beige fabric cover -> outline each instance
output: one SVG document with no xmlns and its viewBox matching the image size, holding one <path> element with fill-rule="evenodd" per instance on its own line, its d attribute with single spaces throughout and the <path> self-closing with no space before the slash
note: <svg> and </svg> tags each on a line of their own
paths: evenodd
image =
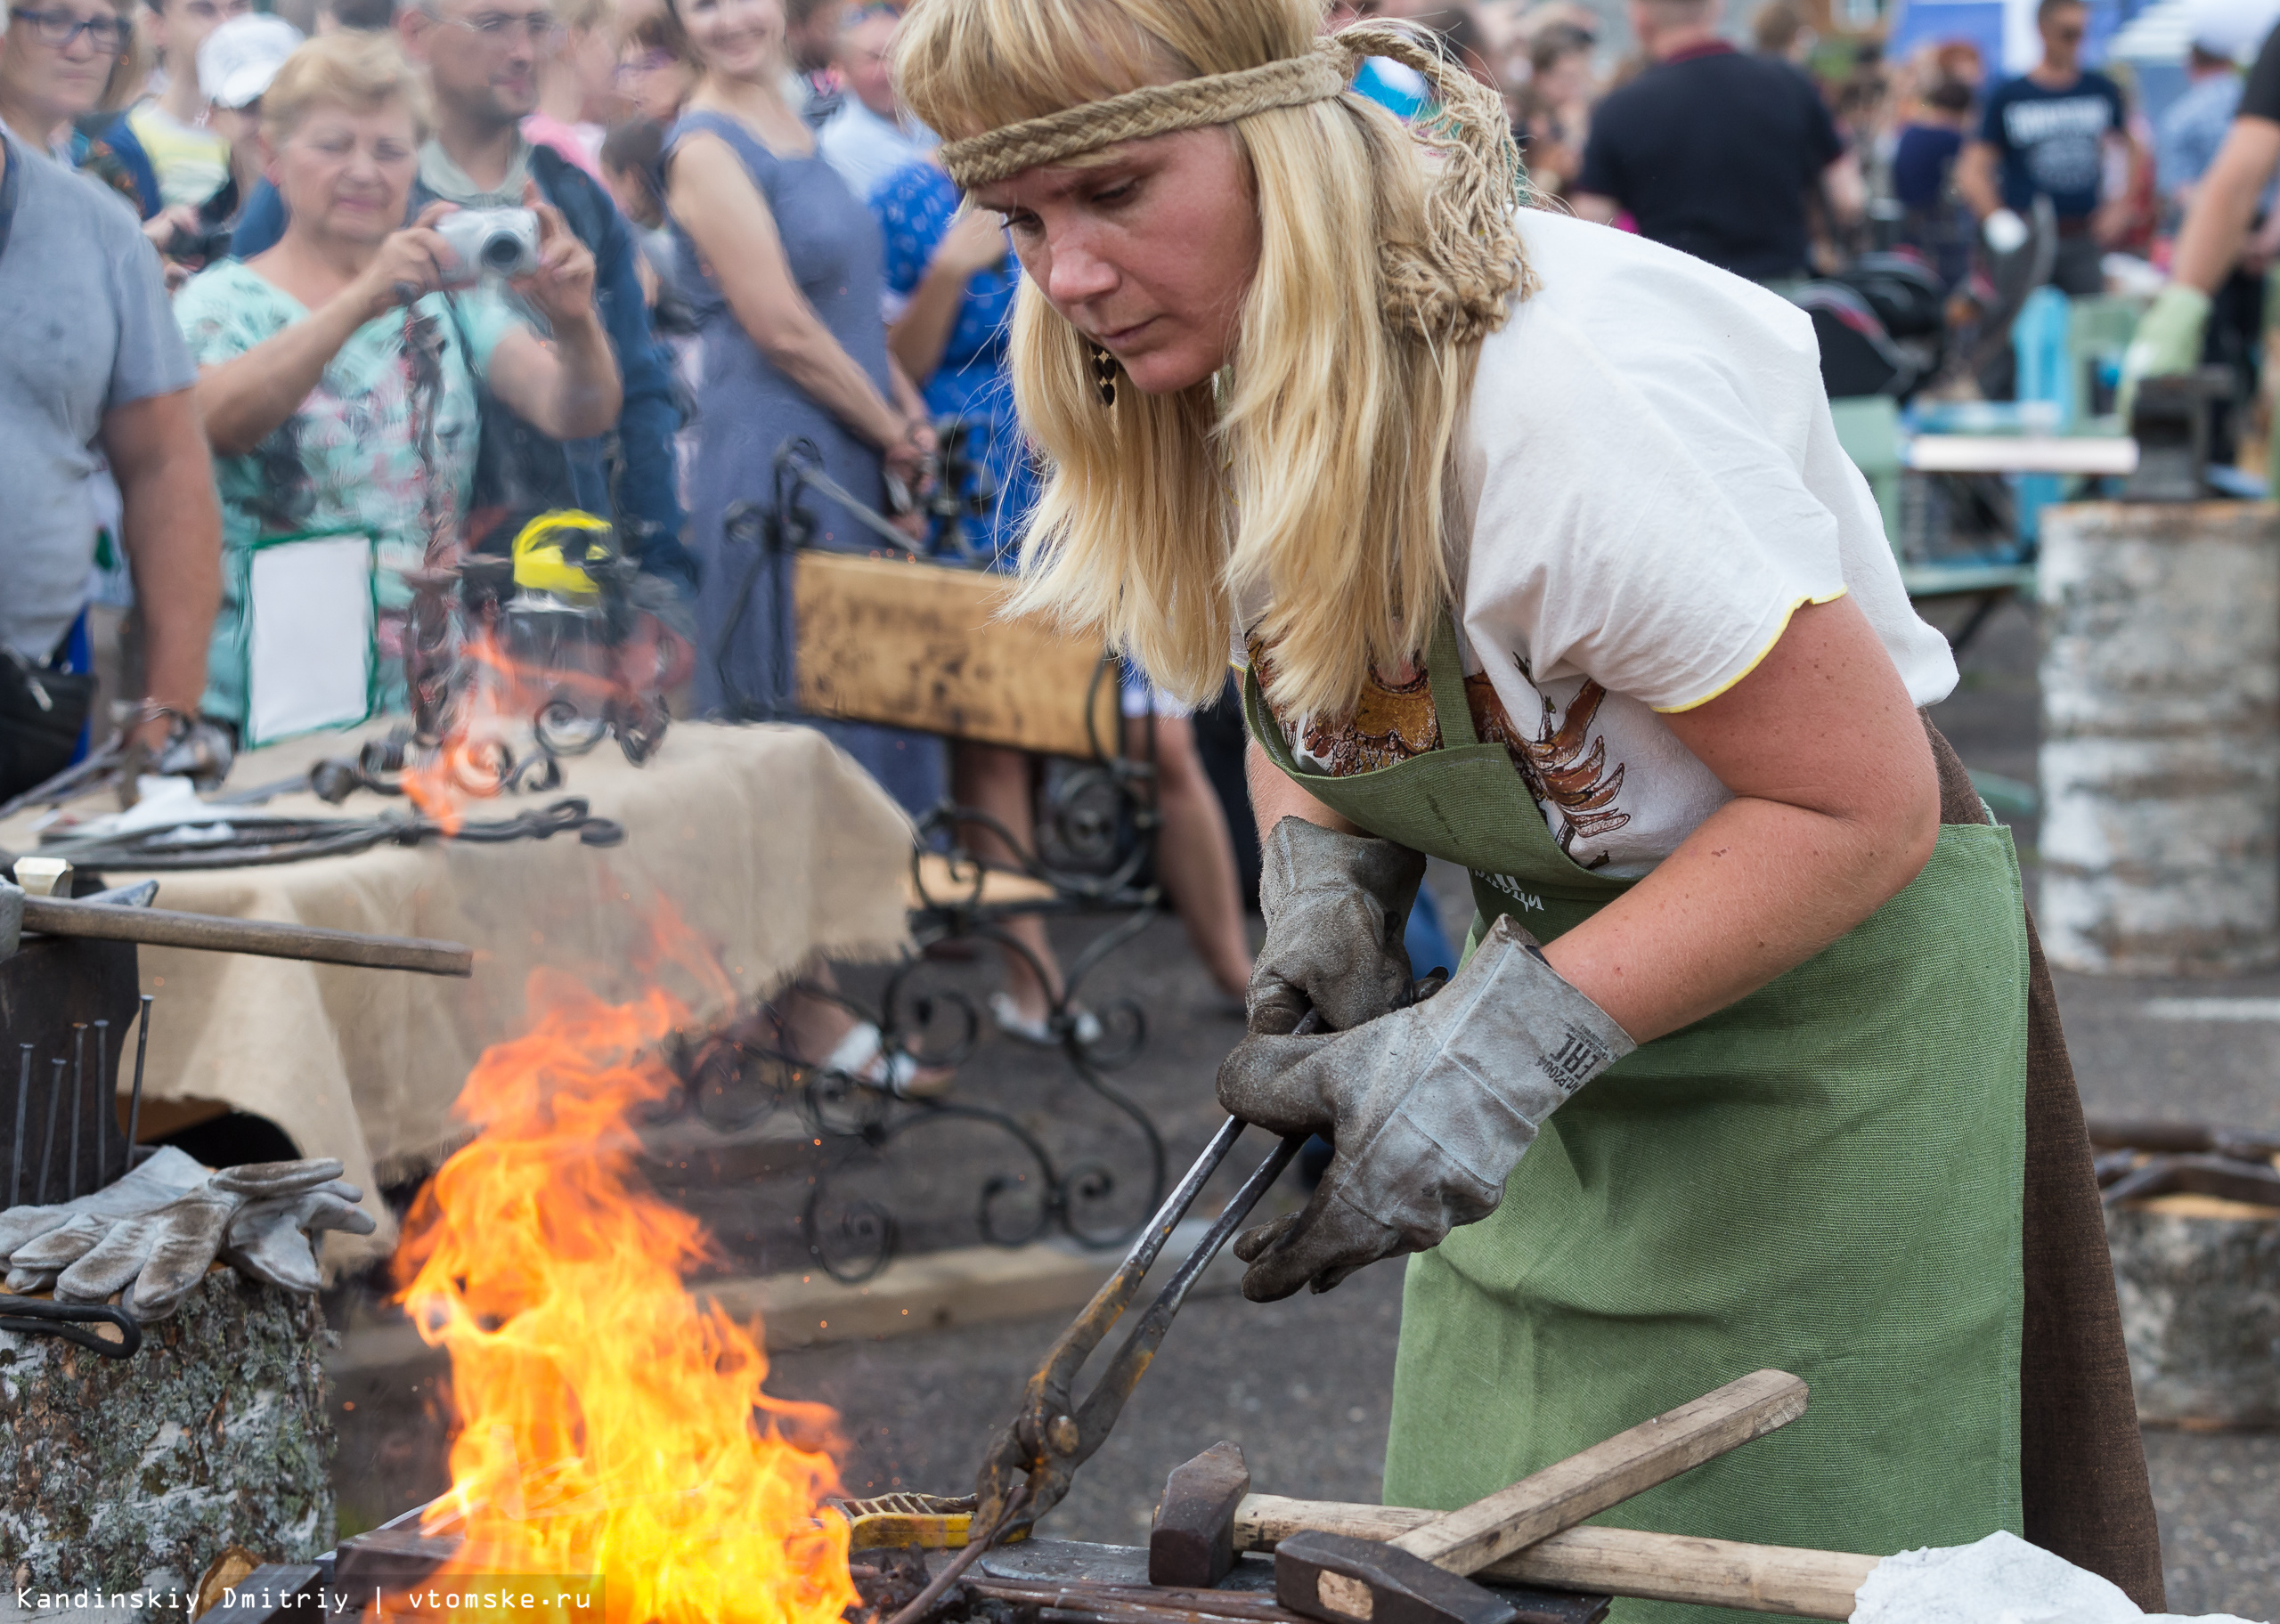
<svg viewBox="0 0 2280 1624">
<path fill-rule="evenodd" d="M 460 941 L 478 949 L 472 980 L 145 946 L 140 961 L 143 990 L 155 993 L 146 1097 L 218 1100 L 277 1122 L 305 1156 L 338 1157 L 382 1227 L 371 1237 L 330 1237 L 330 1268 L 393 1247 L 395 1227 L 372 1190 L 379 1177 L 403 1174 L 465 1134 L 447 1116 L 463 1078 L 485 1046 L 524 1030 L 526 978 L 542 965 L 574 970 L 607 996 L 630 996 L 641 984 L 633 962 L 650 939 L 648 913 L 662 897 L 712 947 L 744 999 L 769 994 L 812 957 L 863 960 L 893 956 L 908 939 L 903 904 L 913 831 L 905 815 L 857 765 L 809 727 L 676 724 L 654 760 L 638 770 L 609 743 L 569 763 L 561 791 L 468 804 L 471 819 L 505 817 L 574 795 L 628 829 L 623 845 L 595 849 L 567 835 L 498 845 L 435 841 L 277 866 L 162 875 L 158 907 Z M 248 788 L 292 775 L 326 755 L 352 755 L 363 733 L 300 739 L 240 757 L 229 786 Z M 409 804 L 362 792 L 337 809 L 305 794 L 278 796 L 266 809 L 289 815 L 369 816 Z M 724 1002 L 684 977 L 664 980 L 704 1018 Z M 21 819 L 0 826 L 0 849 L 36 849 Z"/>
</svg>

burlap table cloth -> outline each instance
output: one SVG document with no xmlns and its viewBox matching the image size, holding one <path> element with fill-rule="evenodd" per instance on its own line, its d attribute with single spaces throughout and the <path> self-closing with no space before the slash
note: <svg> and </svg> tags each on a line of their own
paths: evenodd
<svg viewBox="0 0 2280 1624">
<path fill-rule="evenodd" d="M 306 1155 L 338 1157 L 382 1227 L 371 1238 L 330 1237 L 329 1271 L 392 1248 L 395 1225 L 373 1191 L 378 1178 L 407 1174 L 465 1133 L 447 1115 L 465 1076 L 485 1046 L 525 1030 L 525 981 L 542 965 L 571 970 L 608 997 L 633 995 L 661 898 L 713 950 L 741 998 L 766 995 L 815 957 L 857 961 L 893 956 L 908 940 L 904 886 L 913 837 L 909 819 L 862 769 L 811 728 L 676 724 L 649 764 L 636 769 L 611 743 L 567 763 L 561 790 L 466 803 L 469 818 L 505 817 L 574 794 L 628 831 L 622 846 L 592 849 L 571 835 L 494 845 L 437 841 L 279 865 L 160 875 L 158 907 L 460 941 L 477 949 L 471 979 L 144 946 L 139 957 L 143 989 L 155 995 L 145 1100 L 215 1100 L 276 1122 Z M 232 790 L 296 775 L 325 755 L 348 756 L 385 722 L 358 733 L 318 735 L 243 755 L 231 775 Z M 303 792 L 276 797 L 265 809 L 289 816 L 368 816 L 409 804 L 362 792 L 337 808 Z M 661 977 L 704 1019 L 728 1001 L 686 977 Z M 21 818 L 0 826 L 0 849 L 37 849 Z M 113 867 L 113 884 L 136 877 Z"/>
</svg>

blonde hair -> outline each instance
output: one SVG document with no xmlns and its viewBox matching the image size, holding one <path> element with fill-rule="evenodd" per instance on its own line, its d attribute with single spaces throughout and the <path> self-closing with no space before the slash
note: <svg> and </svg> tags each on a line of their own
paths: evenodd
<svg viewBox="0 0 2280 1624">
<path fill-rule="evenodd" d="M 273 145 L 281 145 L 305 116 L 319 106 L 341 106 L 367 112 L 391 102 L 402 102 L 411 112 L 419 138 L 424 139 L 430 124 L 425 85 L 391 33 L 351 30 L 316 36 L 297 47 L 278 70 L 260 100 L 264 133 Z"/>
<path fill-rule="evenodd" d="M 1499 323 L 1526 273 L 1509 237 L 1484 265 L 1478 237 L 1452 245 L 1450 198 L 1437 193 L 1427 150 L 1452 146 L 1447 125 L 1412 131 L 1351 91 L 1331 99 L 1249 115 L 1229 127 L 1248 164 L 1261 224 L 1260 264 L 1243 305 L 1230 372 L 1177 394 L 1152 397 L 1122 387 L 1112 410 L 1098 402 L 1082 337 L 1024 281 L 1012 329 L 1011 369 L 1018 411 L 1051 468 L 1026 533 L 1015 612 L 1043 611 L 1135 656 L 1156 682 L 1190 702 L 1217 694 L 1237 630 L 1252 633 L 1273 653 L 1270 683 L 1278 703 L 1332 716 L 1350 710 L 1371 668 L 1417 659 L 1454 595 L 1446 540 L 1451 453 L 1484 334 Z M 904 21 L 896 62 L 900 90 L 918 119 L 949 138 L 966 137 L 1165 81 L 1247 69 L 1315 49 L 1322 0 L 917 0 Z M 1503 156 L 1510 151 L 1502 113 L 1475 107 L 1477 83 L 1452 65 L 1442 100 L 1466 118 L 1494 118 Z M 1265 604 L 1256 624 L 1237 628 L 1237 604 Z"/>
</svg>

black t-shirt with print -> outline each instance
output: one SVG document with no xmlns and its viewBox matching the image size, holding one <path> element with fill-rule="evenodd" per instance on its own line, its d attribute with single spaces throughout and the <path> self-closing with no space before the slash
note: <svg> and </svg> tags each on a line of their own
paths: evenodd
<svg viewBox="0 0 2280 1624">
<path fill-rule="evenodd" d="M 2053 91 L 2024 76 L 2003 83 L 1988 99 L 1979 136 L 1998 150 L 2002 199 L 2007 207 L 2024 213 L 2038 194 L 2049 196 L 2055 213 L 2063 220 L 2090 215 L 2098 206 L 2105 137 L 2123 131 L 2126 117 L 2121 93 L 2113 80 L 2095 71 L 2084 71 L 2067 87 Z"/>
</svg>

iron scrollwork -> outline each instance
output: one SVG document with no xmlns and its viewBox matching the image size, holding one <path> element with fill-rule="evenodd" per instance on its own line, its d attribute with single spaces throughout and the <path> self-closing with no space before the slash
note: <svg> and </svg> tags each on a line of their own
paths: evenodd
<svg viewBox="0 0 2280 1624">
<path fill-rule="evenodd" d="M 1000 1106 L 945 1092 L 902 1091 L 820 1067 L 795 1056 L 772 1007 L 679 1053 L 683 1107 L 723 1133 L 750 1125 L 770 1111 L 790 1108 L 826 1154 L 802 1213 L 801 1230 L 813 1263 L 843 1283 L 870 1279 L 896 1255 L 904 1230 L 891 1205 L 876 1196 L 841 1192 L 848 1174 L 878 1167 L 888 1149 L 914 1133 L 965 1124 L 998 1135 L 1014 1169 L 992 1171 L 974 1192 L 976 1222 L 988 1243 L 1016 1247 L 1058 1231 L 1087 1246 L 1117 1246 L 1138 1230 L 1167 1187 L 1166 1147 L 1146 1109 L 1110 1079 L 1144 1048 L 1146 1019 L 1136 1000 L 1109 999 L 1086 1016 L 1078 992 L 1109 957 L 1144 931 L 1163 902 L 1152 874 L 1157 827 L 1152 717 L 1137 760 L 1100 731 L 1099 685 L 1120 680 L 1117 662 L 1103 659 L 1087 704 L 1092 758 L 1053 764 L 1034 840 L 1026 840 L 981 809 L 945 803 L 920 820 L 911 858 L 916 904 L 909 915 L 916 949 L 889 974 L 872 1011 L 835 990 L 802 982 L 797 989 L 877 1026 L 887 1066 L 955 1071 L 980 1045 L 984 1019 L 963 992 L 929 983 L 949 943 L 991 946 L 1026 962 L 1043 987 L 1056 982 L 1007 923 L 1021 917 L 1113 917 L 1062 970 L 1045 1025 L 1085 1099 L 1106 1106 L 1108 1125 L 1138 1138 L 1146 1190 L 1133 1200 L 1116 1163 L 1093 1153 L 1063 1164 L 1035 1129 Z M 892 548 L 916 551 L 900 532 L 828 479 L 812 446 L 794 441 L 777 455 L 773 506 L 742 505 L 729 516 L 729 541 L 753 549 L 729 621 L 712 651 L 733 714 L 747 719 L 792 719 L 788 556 L 815 540 L 818 525 L 803 500 L 810 492 L 835 504 Z M 760 611 L 773 621 L 766 694 L 739 692 L 726 654 L 761 585 Z M 977 829 L 992 834 L 1011 860 L 985 866 L 967 844 Z M 991 875 L 1010 873 L 1034 881 L 1009 900 L 992 896 Z"/>
</svg>

